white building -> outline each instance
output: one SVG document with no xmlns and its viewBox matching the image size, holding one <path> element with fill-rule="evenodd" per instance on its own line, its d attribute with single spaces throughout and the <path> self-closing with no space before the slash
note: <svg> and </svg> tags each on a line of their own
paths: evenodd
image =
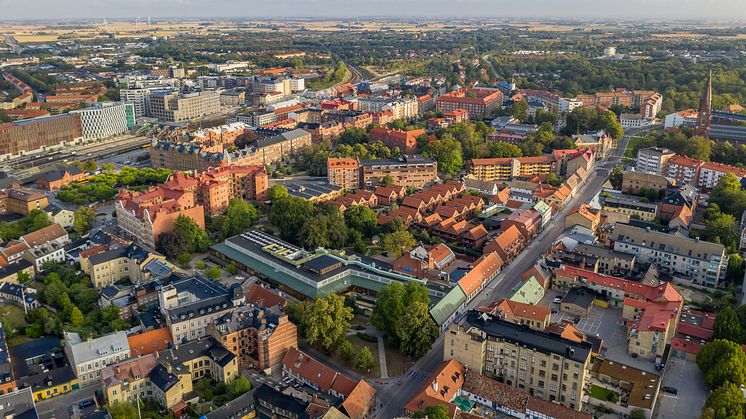
<svg viewBox="0 0 746 419">
<path fill-rule="evenodd" d="M 650 174 L 662 175 L 666 169 L 666 165 L 669 159 L 675 155 L 671 150 L 665 148 L 655 147 L 640 149 L 638 152 L 635 170 L 638 172 Z"/>
<path fill-rule="evenodd" d="M 106 367 L 120 362 L 129 358 L 130 350 L 126 332 L 118 331 L 93 339 L 83 341 L 77 333 L 64 332 L 65 345 L 64 349 L 80 382 L 81 387 L 99 382 L 101 370 Z"/>
<path fill-rule="evenodd" d="M 418 116 L 418 104 L 416 99 L 412 97 L 408 97 L 399 99 L 394 99 L 386 97 L 359 97 L 358 99 L 357 106 L 358 110 L 369 112 L 380 112 L 389 110 L 392 112 L 394 119 L 410 119 Z"/>
<path fill-rule="evenodd" d="M 570 112 L 576 108 L 584 106 L 582 100 L 575 98 L 559 98 L 559 112 L 562 114 L 568 112 Z"/>
<path fill-rule="evenodd" d="M 127 132 L 135 127 L 135 110 L 133 104 L 123 103 L 110 103 L 95 103 L 92 107 L 79 110 L 74 110 L 69 113 L 80 114 L 83 136 L 86 139 L 101 139 L 122 134 Z"/>
<path fill-rule="evenodd" d="M 688 127 L 692 128 L 696 125 L 696 121 L 698 116 L 698 111 L 691 109 L 686 110 L 670 114 L 665 117 L 664 125 L 664 129 L 669 129 L 683 127 Z"/>
<path fill-rule="evenodd" d="M 291 79 L 291 88 L 292 92 L 300 92 L 305 90 L 305 79 L 301 78 L 295 78 Z"/>
<path fill-rule="evenodd" d="M 23 258 L 32 264 L 37 272 L 42 272 L 45 270 L 41 267 L 48 262 L 64 262 L 66 257 L 66 253 L 63 245 L 55 242 L 51 242 L 26 250 Z"/>
<path fill-rule="evenodd" d="M 607 57 L 613 57 L 617 55 L 617 52 L 616 47 L 610 46 L 611 47 L 606 47 L 604 50 L 604 56 Z"/>
<path fill-rule="evenodd" d="M 740 179 L 746 177 L 746 170 L 724 164 L 712 162 L 705 162 L 700 168 L 698 182 L 697 186 L 702 189 L 710 189 L 714 188 L 722 177 L 729 173 L 734 175 Z"/>
<path fill-rule="evenodd" d="M 168 86 L 159 86 L 157 87 L 124 89 L 120 90 L 120 98 L 123 103 L 134 105 L 135 118 L 141 118 L 149 115 L 148 111 L 149 107 L 149 95 L 159 92 L 174 92 L 175 88 Z"/>
<path fill-rule="evenodd" d="M 641 114 L 636 114 L 622 113 L 619 117 L 619 121 L 621 125 L 624 129 L 631 128 L 641 128 L 650 125 L 652 121 L 644 118 Z"/>
</svg>

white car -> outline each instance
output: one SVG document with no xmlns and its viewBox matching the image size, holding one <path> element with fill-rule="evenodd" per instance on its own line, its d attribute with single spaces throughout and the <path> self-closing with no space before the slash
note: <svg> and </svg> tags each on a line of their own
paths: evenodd
<svg viewBox="0 0 746 419">
<path fill-rule="evenodd" d="M 553 299 L 553 303 L 559 304 L 560 302 L 561 304 L 562 298 L 563 297 L 556 297 Z"/>
</svg>

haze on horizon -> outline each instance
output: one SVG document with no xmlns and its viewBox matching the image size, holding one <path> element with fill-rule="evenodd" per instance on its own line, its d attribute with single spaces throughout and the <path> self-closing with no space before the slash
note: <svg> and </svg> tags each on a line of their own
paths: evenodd
<svg viewBox="0 0 746 419">
<path fill-rule="evenodd" d="M 495 18 L 628 19 L 651 19 L 662 20 L 695 19 L 731 21 L 746 21 L 746 0 L 564 0 L 322 0 L 109 0 L 35 0 L 23 2 L 16 0 L 0 0 L 0 20 L 57 19 L 100 19 L 133 18 L 138 16 L 200 18 L 218 17 L 251 18 L 296 18 L 301 17 L 320 18 L 392 17 L 473 18 Z"/>
</svg>

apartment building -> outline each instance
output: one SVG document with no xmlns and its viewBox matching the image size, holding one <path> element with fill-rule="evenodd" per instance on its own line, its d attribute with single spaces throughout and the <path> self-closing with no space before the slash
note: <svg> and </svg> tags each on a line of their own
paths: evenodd
<svg viewBox="0 0 746 419">
<path fill-rule="evenodd" d="M 402 153 L 409 154 L 415 153 L 417 149 L 417 138 L 426 134 L 424 129 L 411 130 L 409 131 L 395 130 L 383 128 L 375 128 L 369 132 L 370 137 L 370 141 L 381 141 L 390 148 L 398 148 Z"/>
<path fill-rule="evenodd" d="M 101 377 L 101 371 L 108 366 L 116 364 L 129 358 L 130 350 L 126 332 L 120 331 L 110 333 L 94 339 L 83 340 L 78 333 L 64 332 L 64 339 L 65 343 L 64 350 L 82 387 L 98 383 Z"/>
<path fill-rule="evenodd" d="M 117 196 L 115 207 L 117 218 L 117 224 L 127 233 L 141 243 L 151 248 L 155 248 L 155 244 L 160 234 L 171 232 L 175 221 L 181 215 L 191 218 L 200 228 L 204 228 L 204 207 L 196 203 L 196 198 L 194 192 L 172 190 L 161 186 L 155 186 L 143 191 L 133 191 L 122 189 Z"/>
<path fill-rule="evenodd" d="M 151 94 L 162 93 L 174 93 L 177 91 L 172 85 L 164 85 L 153 86 L 134 88 L 130 87 L 120 90 L 120 98 L 122 103 L 132 105 L 133 107 L 135 118 L 138 119 L 143 117 L 150 116 L 149 111 L 149 99 Z"/>
<path fill-rule="evenodd" d="M 639 105 L 640 110 L 640 114 L 644 119 L 651 120 L 655 119 L 658 114 L 661 110 L 663 101 L 663 96 L 659 93 L 656 92 L 644 98 L 643 98 Z"/>
<path fill-rule="evenodd" d="M 700 167 L 697 186 L 701 189 L 712 189 L 718 184 L 719 180 L 727 174 L 732 174 L 740 179 L 746 177 L 746 170 L 732 166 L 714 162 L 705 162 Z"/>
<path fill-rule="evenodd" d="M 327 180 L 329 184 L 341 187 L 350 190 L 358 189 L 360 186 L 360 169 L 361 165 L 359 160 L 355 158 L 337 158 L 329 157 L 327 161 Z"/>
<path fill-rule="evenodd" d="M 81 256 L 81 270 L 89 275 L 94 286 L 100 289 L 125 279 L 129 280 L 132 284 L 137 284 L 150 279 L 145 269 L 146 265 L 153 260 L 165 261 L 165 256 L 160 255 L 149 251 L 135 244 L 114 248 L 86 257 Z"/>
<path fill-rule="evenodd" d="M 135 127 L 135 114 L 134 105 L 125 103 L 121 104 L 109 103 L 98 103 L 91 107 L 84 109 L 71 111 L 70 113 L 80 115 L 83 135 L 83 139 L 94 140 L 106 138 L 117 135 L 124 134 Z"/>
<path fill-rule="evenodd" d="M 256 370 L 272 370 L 281 366 L 282 361 L 289 349 L 298 346 L 297 327 L 289 321 L 286 314 L 277 313 L 263 307 L 251 306 L 242 306 L 232 312 L 224 314 L 209 325 L 208 330 L 211 335 L 237 357 L 239 368 L 252 368 Z"/>
<path fill-rule="evenodd" d="M 419 103 L 414 97 L 408 97 L 395 99 L 387 97 L 366 96 L 358 98 L 357 105 L 358 110 L 370 113 L 391 112 L 393 119 L 408 119 L 415 118 L 419 112 Z"/>
<path fill-rule="evenodd" d="M 635 255 L 620 252 L 604 247 L 590 245 L 581 243 L 572 250 L 576 253 L 593 257 L 598 260 L 597 269 L 599 273 L 607 275 L 622 275 L 627 276 L 631 275 L 635 267 L 635 263 L 636 259 Z"/>
<path fill-rule="evenodd" d="M 149 109 L 148 112 L 150 116 L 169 122 L 184 122 L 199 118 L 208 115 L 220 112 L 220 93 L 213 91 L 203 91 L 198 93 L 182 94 L 170 92 L 154 92 L 149 95 L 148 102 Z"/>
<path fill-rule="evenodd" d="M 0 157 L 13 156 L 23 153 L 41 150 L 51 147 L 73 142 L 83 137 L 80 115 L 74 114 L 65 114 L 0 124 Z"/>
<path fill-rule="evenodd" d="M 469 163 L 468 172 L 474 179 L 484 181 L 507 181 L 520 176 L 528 176 L 553 173 L 557 173 L 558 169 L 555 157 L 550 155 L 549 156 L 506 158 L 496 158 L 472 159 Z"/>
<path fill-rule="evenodd" d="M 658 205 L 654 203 L 645 202 L 636 196 L 617 194 L 602 198 L 602 214 L 614 213 L 623 214 L 632 218 L 650 222 L 656 219 L 658 213 Z"/>
<path fill-rule="evenodd" d="M 666 171 L 666 176 L 669 178 L 675 179 L 677 185 L 682 184 L 698 185 L 700 169 L 704 163 L 703 161 L 679 155 L 675 155 L 668 160 Z"/>
<path fill-rule="evenodd" d="M 513 301 L 508 299 L 502 299 L 491 307 L 481 308 L 479 310 L 496 316 L 499 318 L 516 324 L 528 326 L 531 330 L 541 331 L 545 330 L 550 323 L 551 319 L 551 309 L 540 305 L 533 305 L 517 301 Z"/>
<path fill-rule="evenodd" d="M 681 127 L 692 128 L 692 129 L 696 126 L 696 122 L 698 117 L 698 112 L 692 108 L 685 110 L 670 114 L 665 117 L 664 124 L 664 129 L 668 130 Z"/>
<path fill-rule="evenodd" d="M 625 171 L 623 174 L 623 181 L 621 190 L 625 193 L 640 194 L 643 189 L 662 191 L 667 189 L 670 182 L 665 176 L 633 171 Z"/>
<path fill-rule="evenodd" d="M 389 177 L 393 180 L 392 184 L 420 189 L 434 182 L 438 179 L 437 170 L 437 162 L 432 158 L 415 155 L 409 155 L 394 159 L 366 160 L 361 162 L 362 169 L 361 174 L 361 186 L 368 187 L 377 187 L 385 178 Z"/>
<path fill-rule="evenodd" d="M 199 339 L 208 335 L 208 326 L 218 318 L 233 311 L 245 302 L 245 298 L 239 285 L 235 284 L 229 288 L 218 282 L 209 280 L 199 276 L 195 276 L 178 280 L 161 288 L 158 293 L 161 315 L 170 331 L 174 342 L 182 343 Z"/>
<path fill-rule="evenodd" d="M 592 343 L 580 342 L 565 339 L 558 335 L 530 329 L 524 326 L 495 318 L 489 314 L 476 311 L 469 311 L 460 322 L 452 324 L 445 336 L 444 359 L 454 359 L 474 371 L 508 385 L 528 392 L 539 398 L 560 404 L 576 411 L 582 410 L 583 391 L 590 378 L 588 370 L 591 359 Z"/>
<path fill-rule="evenodd" d="M 724 277 L 727 268 L 728 258 L 723 245 L 703 241 L 696 238 L 692 239 L 681 235 L 622 223 L 617 223 L 611 236 L 615 251 L 632 254 L 636 256 L 637 263 L 655 263 L 661 271 L 690 280 L 694 283 L 715 288 Z"/>
<path fill-rule="evenodd" d="M 635 167 L 636 172 L 658 175 L 662 175 L 666 173 L 665 169 L 669 160 L 676 155 L 674 152 L 668 149 L 659 147 L 651 147 L 638 150 L 637 161 Z"/>
<path fill-rule="evenodd" d="M 6 191 L 0 191 L 0 213 L 8 213 L 19 214 L 25 216 L 29 215 L 34 210 L 42 210 L 48 206 L 48 197 L 44 193 L 23 189 L 14 188 Z"/>
<path fill-rule="evenodd" d="M 436 106 L 437 110 L 445 113 L 456 111 L 458 109 L 464 109 L 468 111 L 470 117 L 474 119 L 480 119 L 489 116 L 493 110 L 501 106 L 503 101 L 503 95 L 498 89 L 470 88 L 461 88 L 439 96 L 436 100 Z"/>
</svg>

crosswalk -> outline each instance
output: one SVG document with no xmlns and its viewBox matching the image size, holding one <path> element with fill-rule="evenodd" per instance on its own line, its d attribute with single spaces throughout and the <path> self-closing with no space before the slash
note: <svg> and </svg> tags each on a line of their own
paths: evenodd
<svg viewBox="0 0 746 419">
<path fill-rule="evenodd" d="M 421 382 L 428 378 L 428 375 L 419 371 L 415 370 L 413 370 L 409 372 L 407 376 L 413 381 L 416 382 Z"/>
</svg>

